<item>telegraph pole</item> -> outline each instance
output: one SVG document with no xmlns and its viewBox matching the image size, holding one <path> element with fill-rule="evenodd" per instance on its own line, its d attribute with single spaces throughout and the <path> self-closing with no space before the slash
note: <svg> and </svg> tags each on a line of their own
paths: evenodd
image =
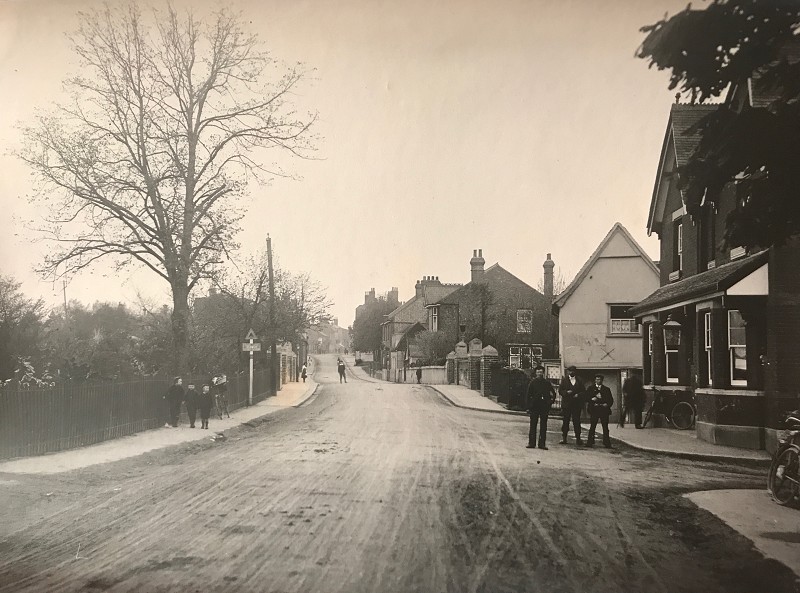
<svg viewBox="0 0 800 593">
<path fill-rule="evenodd" d="M 266 241 L 267 245 L 269 290 L 270 300 L 269 312 L 270 332 L 270 358 L 271 394 L 277 394 L 277 386 L 279 366 L 276 371 L 277 354 L 276 339 L 275 335 L 276 331 L 275 301 L 274 282 L 271 239 L 268 233 Z"/>
</svg>

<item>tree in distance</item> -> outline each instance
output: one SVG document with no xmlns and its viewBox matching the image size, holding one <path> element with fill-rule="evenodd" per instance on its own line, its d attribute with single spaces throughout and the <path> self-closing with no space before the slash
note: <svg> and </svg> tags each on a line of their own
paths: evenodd
<svg viewBox="0 0 800 593">
<path fill-rule="evenodd" d="M 134 3 L 80 13 L 81 25 L 70 41 L 80 63 L 80 74 L 64 81 L 71 100 L 40 116 L 23 130 L 27 142 L 19 155 L 32 169 L 40 183 L 32 199 L 42 214 L 41 237 L 55 241 L 55 248 L 42 264 L 41 272 L 55 276 L 77 273 L 100 259 L 112 260 L 117 267 L 140 263 L 169 284 L 172 298 L 172 329 L 176 371 L 185 372 L 188 362 L 189 295 L 199 281 L 212 277 L 217 266 L 237 247 L 235 239 L 244 210 L 241 203 L 249 181 L 265 182 L 272 175 L 286 175 L 276 164 L 266 164 L 267 150 L 308 158 L 315 142 L 310 130 L 315 114 L 298 115 L 292 104 L 292 93 L 307 76 L 301 66 L 285 67 L 268 55 L 256 37 L 246 32 L 241 18 L 223 8 L 205 22 L 169 7 L 165 13 L 154 10 L 146 14 Z"/>
</svg>

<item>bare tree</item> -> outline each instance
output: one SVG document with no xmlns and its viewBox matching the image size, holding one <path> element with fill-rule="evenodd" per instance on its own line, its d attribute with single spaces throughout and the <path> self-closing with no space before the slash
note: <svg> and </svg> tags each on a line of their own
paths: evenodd
<svg viewBox="0 0 800 593">
<path fill-rule="evenodd" d="M 297 116 L 290 102 L 292 91 L 306 76 L 300 67 L 284 68 L 263 51 L 256 37 L 244 31 L 240 17 L 222 9 L 205 23 L 188 14 L 179 14 L 170 6 L 165 14 L 154 11 L 148 19 L 135 4 L 81 13 L 81 26 L 71 39 L 81 66 L 81 74 L 64 82 L 72 98 L 24 129 L 27 143 L 20 155 L 42 182 L 36 197 L 44 214 L 43 237 L 57 241 L 57 247 L 45 261 L 41 272 L 57 276 L 78 272 L 99 259 L 112 259 L 118 268 L 137 261 L 170 284 L 173 300 L 172 327 L 177 369 L 185 370 L 187 364 L 188 296 L 198 281 L 210 276 L 236 244 L 234 238 L 243 214 L 239 201 L 249 181 L 284 174 L 279 167 L 265 164 L 256 151 L 271 148 L 306 158 L 313 149 L 310 128 L 316 115 Z M 277 71 L 278 79 L 267 78 Z"/>
<path fill-rule="evenodd" d="M 553 281 L 553 296 L 555 297 L 562 293 L 566 289 L 569 284 L 566 274 L 558 267 L 555 271 Z M 537 284 L 537 289 L 539 292 L 544 293 L 544 279 L 540 278 Z"/>
</svg>

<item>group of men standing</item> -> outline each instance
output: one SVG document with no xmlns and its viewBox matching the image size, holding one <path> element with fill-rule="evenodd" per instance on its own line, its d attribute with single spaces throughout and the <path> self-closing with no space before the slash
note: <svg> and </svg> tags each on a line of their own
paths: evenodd
<svg viewBox="0 0 800 593">
<path fill-rule="evenodd" d="M 211 390 L 212 383 L 219 391 L 224 390 L 224 382 L 213 379 L 207 384 L 203 384 L 201 392 L 197 392 L 194 384 L 189 384 L 187 390 L 183 390 L 183 381 L 181 377 L 175 377 L 164 398 L 167 402 L 169 419 L 165 427 L 177 427 L 181 407 L 184 402 L 190 423 L 190 428 L 195 428 L 197 413 L 200 412 L 201 428 L 207 429 L 211 411 L 214 404 L 214 395 Z"/>
<path fill-rule="evenodd" d="M 581 416 L 585 405 L 590 418 L 590 428 L 585 446 L 594 447 L 597 424 L 601 424 L 603 431 L 602 443 L 607 448 L 611 448 L 609 429 L 609 419 L 614 400 L 610 388 L 603 384 L 604 378 L 602 374 L 595 374 L 593 385 L 586 387 L 576 374 L 576 367 L 569 366 L 559 385 L 558 392 L 561 397 L 562 411 L 562 439 L 559 444 L 568 444 L 569 427 L 572 422 L 576 443 L 583 446 L 582 435 Z M 527 447 L 547 450 L 546 441 L 547 422 L 551 406 L 556 394 L 552 383 L 544 377 L 544 368 L 540 366 L 535 369 L 535 374 L 527 388 L 527 407 L 530 418 L 529 438 Z M 635 411 L 636 427 L 641 429 L 641 414 L 644 403 L 644 393 L 641 382 L 632 377 L 624 384 L 625 404 L 619 424 L 624 426 L 624 417 L 629 409 Z"/>
</svg>

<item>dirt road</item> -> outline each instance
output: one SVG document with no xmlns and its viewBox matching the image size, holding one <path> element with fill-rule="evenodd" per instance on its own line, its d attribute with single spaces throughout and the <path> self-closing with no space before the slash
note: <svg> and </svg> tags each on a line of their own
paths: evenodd
<svg viewBox="0 0 800 593">
<path fill-rule="evenodd" d="M 323 357 L 317 364 L 315 379 L 321 384 L 315 397 L 301 408 L 286 410 L 230 432 L 224 442 L 203 441 L 69 473 L 47 476 L 0 474 L 0 592 L 82 591 L 373 592 L 693 591 L 712 592 L 797 591 L 794 575 L 777 563 L 763 560 L 747 541 L 679 495 L 690 490 L 762 486 L 764 470 L 654 457 L 628 450 L 584 450 L 557 445 L 557 434 L 549 434 L 550 451 L 526 450 L 526 418 L 468 411 L 450 406 L 428 387 L 366 383 L 351 376 L 340 386 L 333 357 Z"/>
</svg>

